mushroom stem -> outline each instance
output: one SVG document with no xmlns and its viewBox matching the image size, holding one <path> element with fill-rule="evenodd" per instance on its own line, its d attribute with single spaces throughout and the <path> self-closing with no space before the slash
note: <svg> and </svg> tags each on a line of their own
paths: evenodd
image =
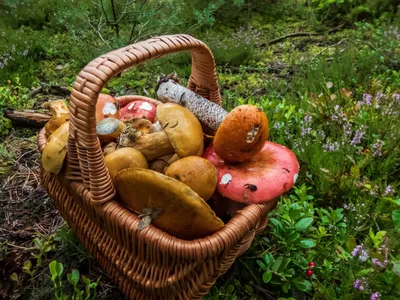
<svg viewBox="0 0 400 300">
<path fill-rule="evenodd" d="M 142 152 L 148 161 L 151 161 L 157 158 L 174 152 L 174 149 L 168 137 L 164 131 L 161 131 L 152 133 L 148 134 L 144 134 L 137 131 L 136 134 L 121 135 L 119 143 L 119 147 L 132 147 Z"/>
<path fill-rule="evenodd" d="M 166 80 L 162 79 L 159 83 L 157 91 L 157 97 L 162 102 L 170 102 L 178 104 L 190 110 L 199 120 L 202 123 L 213 130 L 217 130 L 220 125 L 227 115 L 229 113 L 217 104 L 212 102 L 190 90 L 180 85 L 171 79 Z"/>
</svg>

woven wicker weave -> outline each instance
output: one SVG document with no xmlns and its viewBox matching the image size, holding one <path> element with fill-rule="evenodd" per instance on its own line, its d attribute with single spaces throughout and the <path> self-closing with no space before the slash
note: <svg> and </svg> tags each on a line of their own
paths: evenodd
<svg viewBox="0 0 400 300">
<path fill-rule="evenodd" d="M 171 53 L 190 50 L 192 55 L 192 73 L 189 80 L 188 88 L 216 103 L 221 103 L 214 60 L 209 48 L 202 42 L 188 35 L 173 35 L 154 38 L 128 46 L 101 56 L 89 63 L 77 76 L 70 98 L 70 129 L 67 159 L 61 172 L 55 176 L 41 169 L 41 179 L 50 196 L 55 200 L 57 208 L 83 244 L 112 278 L 126 296 L 131 299 L 199 299 L 208 292 L 218 277 L 225 273 L 237 257 L 246 251 L 252 242 L 256 233 L 264 229 L 267 223 L 267 215 L 276 205 L 276 200 L 262 205 L 250 205 L 241 210 L 219 231 L 210 236 L 192 241 L 182 240 L 169 235 L 152 225 L 141 231 L 136 230 L 140 219 L 133 213 L 118 203 L 115 189 L 105 166 L 103 155 L 96 133 L 95 109 L 97 98 L 103 87 L 117 74 L 140 63 Z M 41 152 L 47 143 L 44 128 L 38 136 L 38 147 Z M 121 105 L 142 98 L 135 96 L 125 96 L 117 99 Z"/>
</svg>

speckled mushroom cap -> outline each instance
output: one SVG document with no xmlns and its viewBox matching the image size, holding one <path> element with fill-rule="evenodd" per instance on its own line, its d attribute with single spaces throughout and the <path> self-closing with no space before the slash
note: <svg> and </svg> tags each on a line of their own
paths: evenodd
<svg viewBox="0 0 400 300">
<path fill-rule="evenodd" d="M 171 103 L 165 103 L 157 106 L 157 118 L 167 135 L 177 155 L 181 158 L 189 156 L 202 156 L 204 149 L 204 140 L 202 128 L 200 122 L 190 110 L 177 104 Z"/>
<path fill-rule="evenodd" d="M 250 204 L 250 203 L 257 204 L 265 202 L 276 198 L 290 190 L 295 183 L 298 176 L 299 168 L 298 162 L 294 153 L 284 146 L 271 142 L 267 141 L 261 150 L 250 159 L 244 162 L 236 164 L 228 164 L 216 154 L 212 143 L 205 151 L 203 157 L 209 160 L 218 170 L 218 177 L 217 192 L 223 196 L 235 201 Z"/>
</svg>

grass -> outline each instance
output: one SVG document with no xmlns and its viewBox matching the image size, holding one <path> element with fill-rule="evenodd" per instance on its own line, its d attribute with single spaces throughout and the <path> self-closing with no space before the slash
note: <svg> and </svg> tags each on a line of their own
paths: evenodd
<svg viewBox="0 0 400 300">
<path fill-rule="evenodd" d="M 268 40 L 297 31 L 314 31 L 334 25 L 320 21 L 330 13 L 336 20 L 335 5 L 328 10 L 293 6 L 289 0 L 266 12 L 250 8 L 238 18 L 233 11 L 223 17 L 215 12 L 217 20 L 213 26 L 198 27 L 192 33 L 209 45 L 215 57 L 224 107 L 228 110 L 245 103 L 256 105 L 263 109 L 269 120 L 270 140 L 286 146 L 296 154 L 301 167 L 296 187 L 281 197 L 277 209 L 272 212 L 267 230 L 255 239 L 251 247 L 213 287 L 206 299 L 371 299 L 378 299 L 396 299 L 400 297 L 398 282 L 400 275 L 400 180 L 400 85 L 399 60 L 400 38 L 398 31 L 400 20 L 396 14 L 384 9 L 378 15 L 375 2 L 366 8 L 370 11 L 363 20 L 360 16 L 365 7 L 358 6 L 346 16 L 346 26 L 332 34 L 288 39 L 267 47 Z M 0 146 L 0 205 L 0 266 L 7 266 L 5 280 L 0 281 L 0 290 L 3 297 L 22 297 L 31 299 L 54 298 L 54 293 L 63 291 L 67 296 L 91 286 L 101 300 L 122 297 L 118 290 L 96 264 L 65 224 L 37 180 L 39 158 L 34 141 L 37 131 L 15 128 L 0 115 L 2 142 Z M 0 109 L 8 107 L 24 108 L 39 107 L 42 99 L 27 99 L 26 94 L 41 81 L 57 85 L 71 85 L 80 70 L 89 60 L 108 50 L 85 25 L 71 37 L 75 28 L 64 23 L 72 17 L 70 7 L 62 12 L 54 5 L 55 18 L 48 18 L 48 9 L 31 20 L 19 9 L 16 26 L 6 26 L 0 22 L 0 35 L 3 30 L 10 41 L 0 46 L 0 62 L 4 62 L 4 54 L 14 51 L 12 64 L 0 70 Z M 106 87 L 110 94 L 139 94 L 155 97 L 154 89 L 158 75 L 176 71 L 185 85 L 191 69 L 190 54 L 176 54 L 150 62 L 128 71 L 113 79 Z M 103 32 L 114 47 L 124 42 L 114 39 L 112 26 Z M 83 36 L 85 45 L 98 45 L 93 49 L 75 43 Z M 52 1 L 42 0 L 40 5 L 51 5 Z M 231 20 L 223 26 L 220 20 Z M 201 4 L 192 6 L 201 9 Z"/>
</svg>

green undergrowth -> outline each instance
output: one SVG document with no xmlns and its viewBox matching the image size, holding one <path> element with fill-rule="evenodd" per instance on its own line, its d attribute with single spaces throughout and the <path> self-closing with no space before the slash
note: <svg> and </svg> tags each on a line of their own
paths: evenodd
<svg viewBox="0 0 400 300">
<path fill-rule="evenodd" d="M 300 167 L 295 187 L 280 198 L 278 206 L 270 215 L 267 230 L 256 237 L 250 249 L 235 261 L 231 269 L 219 279 L 205 299 L 396 299 L 400 296 L 399 280 L 400 276 L 400 181 L 400 72 L 400 23 L 395 1 L 371 1 L 368 5 L 360 1 L 319 1 L 307 1 L 308 6 L 295 1 L 218 1 L 209 4 L 198 1 L 183 1 L 187 6 L 178 6 L 170 21 L 177 23 L 178 17 L 187 25 L 171 27 L 154 17 L 147 25 L 148 14 L 161 15 L 152 1 L 144 8 L 134 31 L 139 40 L 161 33 L 187 32 L 207 43 L 214 55 L 224 108 L 228 110 L 245 103 L 257 105 L 267 114 L 270 129 L 269 140 L 288 147 L 296 154 Z M 26 95 L 41 82 L 56 85 L 71 86 L 80 70 L 98 55 L 126 44 L 130 34 L 129 19 L 120 9 L 121 23 L 119 37 L 115 36 L 115 26 L 101 23 L 103 43 L 97 32 L 99 7 L 87 1 L 77 1 L 86 5 L 81 7 L 49 0 L 41 0 L 39 4 L 46 8 L 41 12 L 35 10 L 28 16 L 23 8 L 8 1 L 7 9 L 15 14 L 15 20 L 0 23 L 0 33 L 8 38 L 0 46 L 0 62 L 7 58 L 7 66 L 0 69 L 0 134 L 5 142 L 12 129 L 10 121 L 3 117 L 3 111 L 9 107 L 24 109 L 35 107 L 39 104 Z M 63 226 L 51 232 L 34 236 L 22 263 L 9 277 L 15 294 L 30 299 L 108 299 L 121 297 L 105 276 L 100 274 L 93 260 L 67 227 Z M 154 97 L 158 76 L 176 72 L 185 86 L 192 70 L 190 53 L 179 53 L 151 61 L 126 71 L 112 79 L 102 91 L 114 95 L 137 94 Z M 19 159 L 6 144 L 0 144 L 0 177 L 12 175 L 14 162 Z M 289 33 L 323 31 L 341 25 L 339 29 L 331 33 L 289 38 L 268 46 L 269 41 Z M 13 253 L 7 241 L 0 243 L 0 258 L 7 258 Z M 149 26 L 158 30 L 138 35 Z M 111 18 L 110 7 L 106 5 L 107 17 Z"/>
</svg>

